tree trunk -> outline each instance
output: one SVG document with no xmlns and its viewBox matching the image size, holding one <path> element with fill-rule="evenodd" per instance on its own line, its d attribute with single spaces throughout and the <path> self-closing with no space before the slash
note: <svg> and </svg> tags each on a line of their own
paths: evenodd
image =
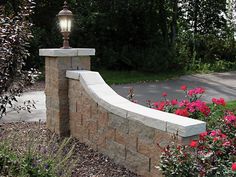
<svg viewBox="0 0 236 177">
<path fill-rule="evenodd" d="M 197 34 L 198 30 L 197 28 L 198 24 L 198 20 L 199 6 L 199 0 L 195 0 L 194 5 L 194 20 L 193 18 L 194 26 L 193 24 L 194 30 L 194 36 Z"/>
<path fill-rule="evenodd" d="M 167 20 L 165 5 L 165 2 L 166 4 L 165 0 L 159 0 L 159 8 L 160 22 L 160 26 L 162 34 L 162 37 L 165 45 L 168 46 L 168 35 Z"/>
<path fill-rule="evenodd" d="M 174 48 L 175 48 L 176 41 L 177 31 L 177 26 L 178 10 L 178 0 L 173 0 L 172 5 L 172 20 L 171 35 L 171 43 Z"/>
<path fill-rule="evenodd" d="M 196 36 L 198 33 L 198 22 L 199 6 L 199 0 L 195 0 L 194 3 L 194 15 L 193 19 L 194 17 L 193 22 L 194 23 L 193 26 L 194 30 L 193 31 L 193 50 L 192 61 L 192 65 L 195 65 L 196 58 L 197 54 L 196 47 Z"/>
</svg>

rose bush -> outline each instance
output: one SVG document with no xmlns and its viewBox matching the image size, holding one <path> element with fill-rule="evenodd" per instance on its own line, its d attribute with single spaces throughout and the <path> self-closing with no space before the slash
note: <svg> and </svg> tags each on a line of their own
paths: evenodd
<svg viewBox="0 0 236 177">
<path fill-rule="evenodd" d="M 188 90 L 186 86 L 182 86 L 181 89 L 186 93 L 186 99 L 181 101 L 175 100 L 167 100 L 167 94 L 163 94 L 163 100 L 160 102 L 149 103 L 149 106 L 155 109 L 174 113 L 183 116 L 203 120 L 207 122 L 207 131 L 200 134 L 198 139 L 191 141 L 189 145 L 178 145 L 174 143 L 164 148 L 164 149 L 159 146 L 163 151 L 158 168 L 162 171 L 163 175 L 170 177 L 193 177 L 197 176 L 204 177 L 211 177 L 218 176 L 231 177 L 236 176 L 236 116 L 234 112 L 225 109 L 226 104 L 223 98 L 212 98 L 212 104 L 208 104 L 200 100 L 200 99 L 205 91 L 203 88 L 197 88 Z"/>
<path fill-rule="evenodd" d="M 192 89 L 188 90 L 186 85 L 182 85 L 184 86 L 181 86 L 181 90 L 185 93 L 185 99 L 181 100 L 174 99 L 170 101 L 167 97 L 167 93 L 165 91 L 162 95 L 163 99 L 161 101 L 152 103 L 149 99 L 147 102 L 149 108 L 150 107 L 158 110 L 167 112 L 174 113 L 181 116 L 194 118 L 195 119 L 202 120 L 208 122 L 207 126 L 209 130 L 210 129 L 214 129 L 218 127 L 222 124 L 222 122 L 220 118 L 224 115 L 225 109 L 226 104 L 223 98 L 218 98 L 220 99 L 214 98 L 212 100 L 212 104 L 208 104 L 200 99 L 205 92 L 205 89 L 199 87 Z"/>
</svg>

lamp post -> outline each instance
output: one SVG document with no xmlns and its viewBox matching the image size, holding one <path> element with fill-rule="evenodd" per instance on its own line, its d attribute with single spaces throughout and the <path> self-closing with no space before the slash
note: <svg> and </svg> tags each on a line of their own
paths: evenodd
<svg viewBox="0 0 236 177">
<path fill-rule="evenodd" d="M 68 9 L 67 2 L 65 1 L 64 3 L 63 10 L 60 11 L 57 16 L 58 16 L 60 28 L 60 30 L 63 36 L 63 47 L 61 48 L 66 49 L 70 48 L 69 43 L 69 35 L 71 31 L 72 20 L 73 16 L 72 12 L 69 10 Z"/>
</svg>

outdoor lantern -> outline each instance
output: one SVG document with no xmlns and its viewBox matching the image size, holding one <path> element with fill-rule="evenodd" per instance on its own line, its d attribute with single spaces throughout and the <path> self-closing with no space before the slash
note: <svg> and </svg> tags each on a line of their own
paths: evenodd
<svg viewBox="0 0 236 177">
<path fill-rule="evenodd" d="M 71 31 L 72 20 L 73 16 L 72 12 L 69 10 L 68 9 L 67 2 L 65 1 L 64 3 L 63 10 L 60 11 L 57 16 L 58 16 L 60 28 L 61 32 L 63 36 L 63 47 L 61 47 L 65 49 L 70 48 L 69 43 L 69 35 Z"/>
</svg>

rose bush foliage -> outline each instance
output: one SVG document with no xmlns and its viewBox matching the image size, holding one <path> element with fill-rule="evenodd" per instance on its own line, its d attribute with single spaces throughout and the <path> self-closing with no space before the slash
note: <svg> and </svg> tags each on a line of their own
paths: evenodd
<svg viewBox="0 0 236 177">
<path fill-rule="evenodd" d="M 207 126 L 208 126 L 209 129 L 215 128 L 220 126 L 222 122 L 220 118 L 224 115 L 224 111 L 226 104 L 223 98 L 213 98 L 212 101 L 213 104 L 208 104 L 205 102 L 201 100 L 201 98 L 205 92 L 205 89 L 199 87 L 191 89 L 188 90 L 187 86 L 183 85 L 182 87 L 181 85 L 181 89 L 185 94 L 185 99 L 181 100 L 174 99 L 172 100 L 167 99 L 167 93 L 164 92 L 162 95 L 163 99 L 162 101 L 152 103 L 149 99 L 147 102 L 148 106 L 157 110 L 173 113 L 174 113 L 181 116 L 188 117 L 208 122 Z"/>
<path fill-rule="evenodd" d="M 234 112 L 225 109 L 226 104 L 223 98 L 212 98 L 212 104 L 208 104 L 200 100 L 200 99 L 205 91 L 203 88 L 196 88 L 188 90 L 186 86 L 182 86 L 181 88 L 185 93 L 186 99 L 179 101 L 175 99 L 171 100 L 167 100 L 167 94 L 163 92 L 163 101 L 151 103 L 149 100 L 149 107 L 159 110 L 174 113 L 183 116 L 203 120 L 207 122 L 207 131 L 200 134 L 198 139 L 192 141 L 187 145 L 179 145 L 174 143 L 164 148 L 159 146 L 162 150 L 161 160 L 158 167 L 164 175 L 170 177 L 193 177 L 197 176 L 202 177 L 213 177 L 218 176 L 231 177 L 236 176 L 236 116 Z"/>
</svg>

